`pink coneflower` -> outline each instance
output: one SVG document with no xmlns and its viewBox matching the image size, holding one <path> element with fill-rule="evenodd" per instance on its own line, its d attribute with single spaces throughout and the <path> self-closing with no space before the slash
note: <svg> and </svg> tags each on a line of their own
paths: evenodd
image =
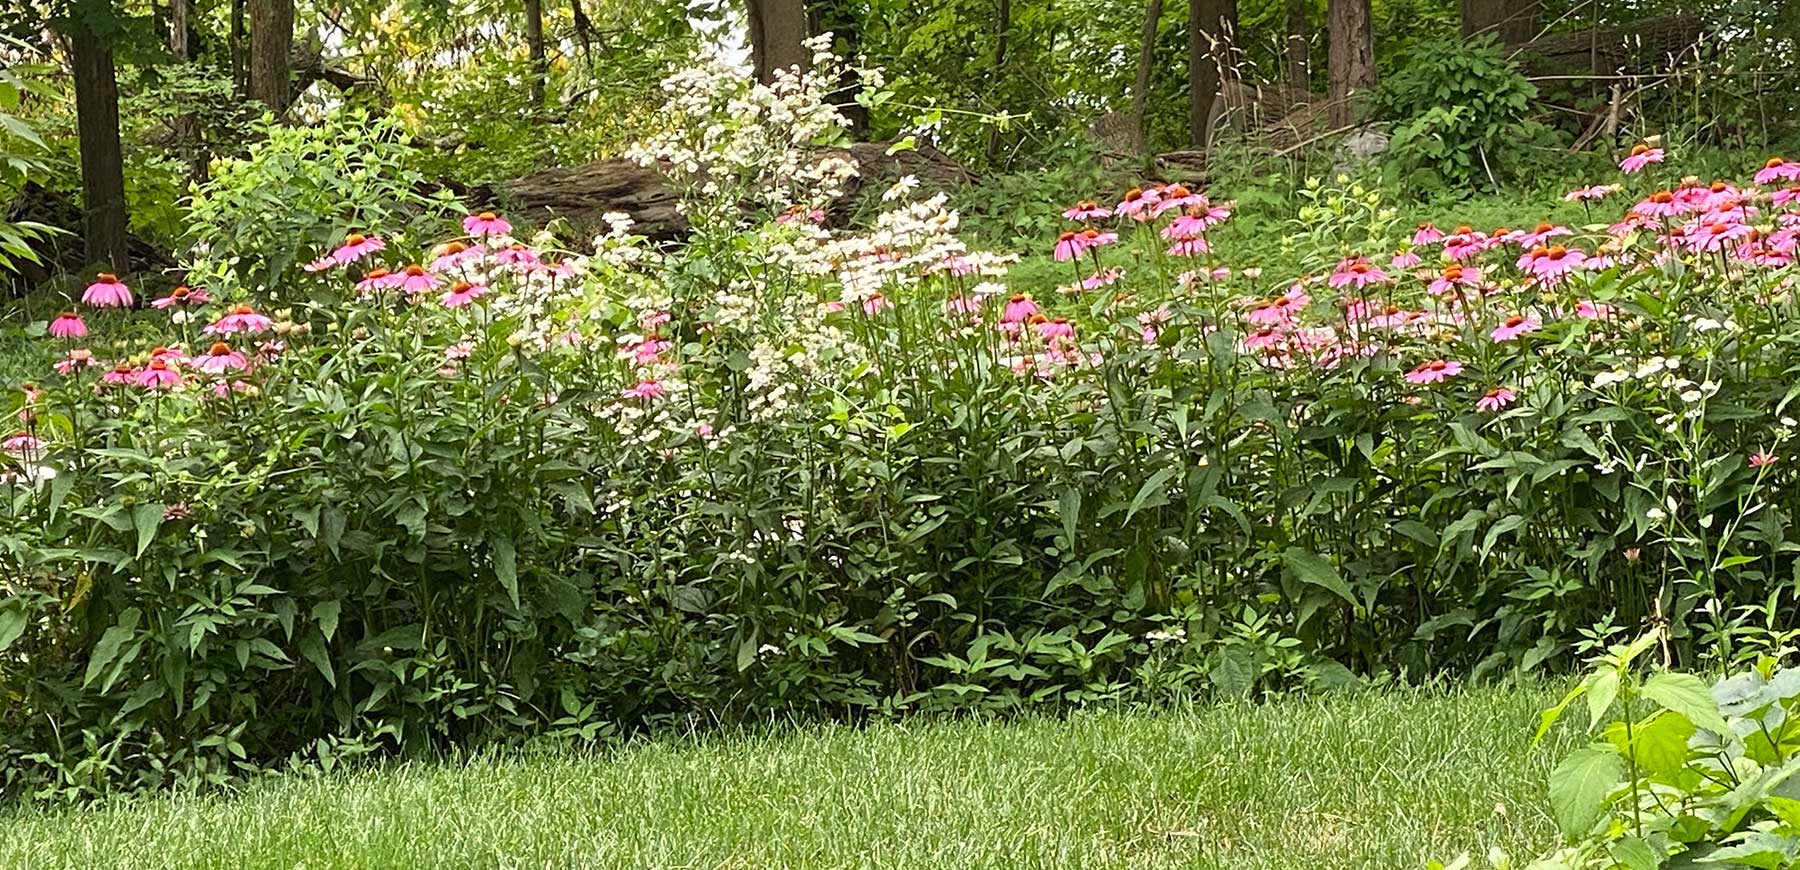
<svg viewBox="0 0 1800 870">
<path fill-rule="evenodd" d="M 1586 254 L 1578 249 L 1567 248 L 1561 245 L 1546 247 L 1540 245 L 1534 248 L 1518 260 L 1517 265 L 1521 270 L 1529 272 L 1541 280 L 1553 281 L 1580 267 L 1586 258 Z"/>
<path fill-rule="evenodd" d="M 1099 271 L 1083 279 L 1080 286 L 1085 290 L 1092 290 L 1112 285 L 1122 278 L 1125 270 L 1117 267 L 1111 267 Z"/>
<path fill-rule="evenodd" d="M 1203 237 L 1197 237 L 1177 241 L 1167 249 L 1167 254 L 1171 256 L 1199 256 L 1207 253 L 1211 250 L 1209 242 Z"/>
<path fill-rule="evenodd" d="M 179 366 L 185 364 L 189 358 L 179 345 L 159 346 L 152 348 L 149 356 L 150 360 L 160 360 L 172 366 Z"/>
<path fill-rule="evenodd" d="M 1261 325 L 1277 325 L 1290 322 L 1311 303 L 1311 298 L 1301 287 L 1295 286 L 1282 296 L 1262 301 L 1258 306 L 1251 311 L 1247 318 L 1250 323 Z"/>
<path fill-rule="evenodd" d="M 1571 235 L 1573 231 L 1567 227 L 1544 222 L 1538 224 L 1532 231 L 1521 236 L 1518 242 L 1523 246 L 1530 248 L 1548 244 L 1549 240 L 1556 237 Z"/>
<path fill-rule="evenodd" d="M 1151 216 L 1150 209 L 1154 207 L 1160 198 L 1158 193 L 1154 191 L 1146 191 L 1136 186 L 1128 190 L 1122 200 L 1114 209 L 1117 214 L 1127 216 L 1139 221 L 1148 220 Z"/>
<path fill-rule="evenodd" d="M 1575 311 L 1577 316 L 1584 319 L 1603 319 L 1611 316 L 1614 310 L 1613 306 L 1605 303 L 1588 300 L 1582 300 L 1577 303 Z"/>
<path fill-rule="evenodd" d="M 82 303 L 97 307 L 130 307 L 133 303 L 134 299 L 128 287 L 112 273 L 100 273 L 94 282 L 85 289 L 82 298 Z"/>
<path fill-rule="evenodd" d="M 1689 236 L 1689 241 L 1694 250 L 1708 252 L 1720 250 L 1737 241 L 1751 236 L 1756 231 L 1748 224 L 1724 221 L 1714 221 L 1693 229 Z"/>
<path fill-rule="evenodd" d="M 434 271 L 452 271 L 470 262 L 479 260 L 483 255 L 481 248 L 474 248 L 457 241 L 452 241 L 439 246 L 433 252 L 433 261 L 430 268 Z"/>
<path fill-rule="evenodd" d="M 250 393 L 254 388 L 252 384 L 240 379 L 227 382 L 222 380 L 213 384 L 210 389 L 211 396 L 215 398 L 224 398 L 233 393 Z"/>
<path fill-rule="evenodd" d="M 513 228 L 509 223 L 490 211 L 485 211 L 478 214 L 467 216 L 463 222 L 463 227 L 466 232 L 472 235 L 503 236 L 510 234 Z"/>
<path fill-rule="evenodd" d="M 1409 269 L 1418 265 L 1422 262 L 1421 256 L 1414 252 L 1409 250 L 1396 253 L 1390 258 L 1389 267 L 1398 270 Z"/>
<path fill-rule="evenodd" d="M 1759 185 L 1767 185 L 1780 181 L 1789 181 L 1800 180 L 1800 162 L 1795 162 L 1779 157 L 1772 157 L 1767 161 L 1762 169 L 1757 172 L 1754 178 L 1755 183 Z"/>
<path fill-rule="evenodd" d="M 1438 359 L 1421 364 L 1405 375 L 1405 380 L 1416 385 L 1432 384 L 1439 383 L 1460 374 L 1463 370 L 1463 365 L 1456 361 Z"/>
<path fill-rule="evenodd" d="M 1280 327 L 1271 325 L 1262 327 L 1246 335 L 1242 341 L 1242 345 L 1246 350 L 1265 351 L 1274 351 L 1279 350 L 1287 344 L 1287 333 Z"/>
<path fill-rule="evenodd" d="M 1597 202 L 1622 188 L 1618 185 L 1604 184 L 1606 185 L 1594 185 L 1574 190 L 1565 194 L 1563 200 L 1570 202 Z"/>
<path fill-rule="evenodd" d="M 1417 228 L 1412 238 L 1412 245 L 1419 247 L 1427 246 L 1438 243 L 1445 238 L 1445 234 L 1431 223 L 1422 223 Z"/>
<path fill-rule="evenodd" d="M 1336 271 L 1328 278 L 1328 285 L 1335 289 L 1348 286 L 1354 289 L 1360 289 L 1370 285 L 1386 283 L 1390 280 L 1388 275 L 1363 259 L 1354 259 L 1341 262 Z"/>
<path fill-rule="evenodd" d="M 250 363 L 244 354 L 233 349 L 230 344 L 223 342 L 215 342 L 205 353 L 193 358 L 192 365 L 199 370 L 212 374 L 221 374 L 230 370 L 247 370 Z"/>
<path fill-rule="evenodd" d="M 1457 291 L 1458 287 L 1475 287 L 1481 284 L 1483 277 L 1479 268 L 1453 263 L 1446 266 L 1441 274 L 1428 285 L 1428 292 L 1436 296 L 1443 296 Z"/>
<path fill-rule="evenodd" d="M 541 264 L 539 256 L 535 251 L 521 243 L 514 243 L 496 252 L 495 261 L 504 265 L 511 265 L 521 267 L 533 267 Z"/>
<path fill-rule="evenodd" d="M 87 336 L 88 330 L 86 325 L 77 312 L 68 309 L 51 321 L 48 327 L 48 334 L 55 338 L 75 339 Z"/>
<path fill-rule="evenodd" d="M 138 386 L 152 390 L 168 390 L 180 385 L 182 379 L 180 374 L 168 363 L 160 359 L 152 359 L 142 371 L 137 374 L 134 381 Z"/>
<path fill-rule="evenodd" d="M 210 335 L 227 335 L 239 333 L 249 333 L 265 331 L 272 326 L 272 321 L 267 317 L 256 312 L 247 305 L 238 305 L 233 308 L 223 317 L 206 327 L 203 332 Z"/>
<path fill-rule="evenodd" d="M 1491 332 L 1491 339 L 1497 342 L 1505 342 L 1514 340 L 1521 336 L 1535 331 L 1541 327 L 1541 321 L 1534 315 L 1519 315 L 1515 314 L 1504 321 Z"/>
<path fill-rule="evenodd" d="M 945 301 L 945 310 L 947 314 L 958 315 L 965 315 L 973 319 L 978 319 L 982 306 L 982 300 L 976 296 L 959 294 L 951 297 Z"/>
<path fill-rule="evenodd" d="M 1053 253 L 1055 261 L 1066 261 L 1080 257 L 1085 248 L 1081 235 L 1075 232 L 1070 231 L 1061 233 L 1055 245 Z"/>
<path fill-rule="evenodd" d="M 658 380 L 647 378 L 642 380 L 636 385 L 621 391 L 621 397 L 629 399 L 652 400 L 662 397 L 665 393 L 665 388 Z"/>
<path fill-rule="evenodd" d="M 67 376 L 81 369 L 90 367 L 98 364 L 90 350 L 83 348 L 70 349 L 64 358 L 54 363 L 53 368 L 60 375 Z"/>
<path fill-rule="evenodd" d="M 1190 209 L 1177 217 L 1160 231 L 1161 237 L 1171 240 L 1180 240 L 1198 237 L 1206 231 L 1210 225 L 1203 213 L 1196 209 Z"/>
<path fill-rule="evenodd" d="M 787 223 L 797 220 L 818 224 L 822 224 L 826 217 L 824 211 L 817 209 L 809 209 L 803 205 L 795 204 L 776 217 L 777 223 Z"/>
<path fill-rule="evenodd" d="M 1784 207 L 1800 201 L 1800 185 L 1794 185 L 1772 192 L 1771 197 L 1772 203 L 1778 207 Z"/>
<path fill-rule="evenodd" d="M 339 264 L 347 265 L 386 247 L 385 243 L 381 238 L 360 234 L 349 234 L 342 245 L 329 255 L 329 259 Z"/>
<path fill-rule="evenodd" d="M 647 364 L 657 361 L 662 353 L 670 347 L 672 343 L 653 337 L 626 341 L 619 352 L 620 357 L 629 358 L 639 364 Z"/>
<path fill-rule="evenodd" d="M 32 453 L 42 449 L 45 444 L 43 440 L 29 433 L 21 432 L 9 437 L 0 443 L 0 450 L 19 454 Z"/>
<path fill-rule="evenodd" d="M 1476 403 L 1478 410 L 1493 412 L 1501 410 L 1511 405 L 1516 400 L 1516 394 L 1510 389 L 1500 385 L 1489 390 Z"/>
<path fill-rule="evenodd" d="M 355 286 L 360 294 L 367 295 L 396 286 L 404 279 L 403 275 L 391 272 L 383 267 L 369 271 Z"/>
<path fill-rule="evenodd" d="M 1622 171 L 1628 174 L 1639 172 L 1649 165 L 1663 162 L 1665 154 L 1661 148 L 1653 148 L 1643 142 L 1632 148 L 1628 155 L 1619 164 Z"/>
<path fill-rule="evenodd" d="M 1059 339 L 1072 340 L 1074 336 L 1074 328 L 1071 322 L 1064 318 L 1048 319 L 1042 319 L 1042 314 L 1033 319 L 1040 338 L 1047 342 Z"/>
<path fill-rule="evenodd" d="M 1769 453 L 1760 451 L 1750 455 L 1748 459 L 1749 465 L 1753 468 L 1761 468 L 1772 464 L 1778 461 L 1778 457 Z"/>
<path fill-rule="evenodd" d="M 1118 234 L 1114 232 L 1103 232 L 1090 227 L 1084 230 L 1079 234 L 1082 239 L 1083 250 L 1107 246 L 1118 242 L 1119 238 Z"/>
<path fill-rule="evenodd" d="M 1631 210 L 1637 214 L 1649 217 L 1668 217 L 1680 214 L 1682 210 L 1682 206 L 1676 202 L 1676 198 L 1672 192 L 1664 190 L 1653 193 L 1647 198 L 1633 206 Z"/>
<path fill-rule="evenodd" d="M 485 295 L 489 292 L 489 288 L 484 285 L 475 284 L 465 281 L 457 281 L 442 298 L 442 305 L 453 308 L 464 306 Z"/>
<path fill-rule="evenodd" d="M 101 376 L 102 384 L 115 385 L 131 383 L 135 381 L 139 373 L 137 369 L 126 363 L 120 363 Z"/>
<path fill-rule="evenodd" d="M 1445 254 L 1454 260 L 1463 260 L 1476 255 L 1486 249 L 1488 240 L 1486 235 L 1465 225 L 1457 228 L 1454 232 L 1443 239 Z"/>
<path fill-rule="evenodd" d="M 1185 209 L 1191 206 L 1205 207 L 1207 203 L 1205 197 L 1188 189 L 1185 185 L 1175 184 L 1162 189 L 1162 199 L 1156 203 L 1151 212 L 1151 217 L 1159 217 L 1169 211 L 1177 209 Z"/>
<path fill-rule="evenodd" d="M 201 305 L 211 300 L 210 294 L 203 289 L 193 288 L 183 285 L 175 288 L 166 296 L 152 301 L 151 306 L 157 309 L 164 309 L 175 306 Z"/>
<path fill-rule="evenodd" d="M 315 273 L 327 270 L 335 267 L 340 264 L 331 255 L 327 254 L 309 262 L 305 263 L 302 267 L 304 271 L 311 273 Z"/>
<path fill-rule="evenodd" d="M 1102 220 L 1111 217 L 1112 211 L 1090 200 L 1082 200 L 1062 214 L 1068 220 L 1077 221 Z"/>
<path fill-rule="evenodd" d="M 866 316 L 873 316 L 893 307 L 892 303 L 883 295 L 878 292 L 862 300 L 862 308 Z"/>
<path fill-rule="evenodd" d="M 1039 313 L 1039 308 L 1033 299 L 1023 294 L 1015 294 L 1009 298 L 1004 307 L 1001 320 L 1004 323 L 1021 323 Z"/>
<path fill-rule="evenodd" d="M 447 347 L 444 353 L 445 359 L 451 361 L 467 360 L 472 354 L 475 348 L 475 342 L 468 340 L 464 340 Z"/>
<path fill-rule="evenodd" d="M 421 265 L 415 263 L 408 266 L 400 273 L 401 277 L 397 286 L 405 293 L 410 296 L 436 289 L 441 283 L 436 276 L 432 274 Z"/>
</svg>

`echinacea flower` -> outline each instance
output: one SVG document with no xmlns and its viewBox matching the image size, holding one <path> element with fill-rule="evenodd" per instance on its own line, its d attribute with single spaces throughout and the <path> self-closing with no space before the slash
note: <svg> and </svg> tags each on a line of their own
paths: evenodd
<svg viewBox="0 0 1800 870">
<path fill-rule="evenodd" d="M 1111 217 L 1112 211 L 1090 200 L 1081 200 L 1062 214 L 1068 220 L 1077 221 L 1101 220 Z"/>
<path fill-rule="evenodd" d="M 866 316 L 873 316 L 893 307 L 892 303 L 883 295 L 878 292 L 862 300 L 862 307 Z"/>
<path fill-rule="evenodd" d="M 1343 261 L 1328 279 L 1328 285 L 1333 289 L 1347 287 L 1359 289 L 1370 285 L 1386 283 L 1390 280 L 1388 275 L 1362 258 Z"/>
<path fill-rule="evenodd" d="M 442 305 L 453 308 L 465 306 L 488 293 L 490 289 L 484 285 L 474 284 L 467 281 L 457 281 L 442 298 Z"/>
<path fill-rule="evenodd" d="M 215 342 L 205 353 L 193 358 L 191 364 L 198 370 L 212 374 L 219 374 L 233 370 L 241 371 L 249 369 L 249 361 L 243 353 L 233 349 L 230 344 L 223 342 Z"/>
<path fill-rule="evenodd" d="M 227 335 L 239 333 L 249 333 L 265 331 L 273 325 L 271 319 L 256 312 L 248 305 L 238 305 L 233 308 L 223 317 L 203 329 L 204 334 L 215 335 Z"/>
<path fill-rule="evenodd" d="M 360 234 L 349 234 L 341 245 L 328 256 L 339 265 L 347 265 L 386 247 L 385 242 L 377 237 Z"/>
<path fill-rule="evenodd" d="M 64 358 L 54 363 L 53 368 L 60 375 L 67 376 L 75 372 L 98 364 L 91 351 L 85 348 L 76 348 L 70 350 Z"/>
<path fill-rule="evenodd" d="M 1040 311 L 1037 305 L 1028 295 L 1016 294 L 1009 298 L 1004 307 L 1001 320 L 1004 323 L 1022 323 Z"/>
<path fill-rule="evenodd" d="M 513 243 L 495 253 L 495 261 L 500 264 L 526 268 L 535 267 L 541 263 L 539 256 L 534 250 L 521 243 Z"/>
<path fill-rule="evenodd" d="M 189 359 L 179 345 L 155 346 L 150 353 L 150 359 L 162 361 L 172 366 L 179 366 L 186 363 Z"/>
<path fill-rule="evenodd" d="M 466 233 L 473 235 L 502 236 L 510 234 L 513 228 L 510 223 L 490 211 L 485 211 L 478 214 L 467 216 L 462 223 Z"/>
<path fill-rule="evenodd" d="M 1128 190 L 1122 200 L 1115 208 L 1116 213 L 1141 221 L 1150 219 L 1151 215 L 1150 209 L 1154 207 L 1160 198 L 1159 194 L 1153 191 L 1146 191 L 1136 186 Z"/>
<path fill-rule="evenodd" d="M 458 241 L 450 241 L 433 250 L 433 261 L 430 267 L 433 271 L 449 271 L 481 258 L 482 250 L 478 248 L 473 248 Z"/>
<path fill-rule="evenodd" d="M 1640 143 L 1631 149 L 1628 155 L 1619 164 L 1622 171 L 1628 174 L 1639 172 L 1649 165 L 1663 162 L 1665 154 L 1661 148 L 1654 148 L 1645 143 Z"/>
<path fill-rule="evenodd" d="M 85 289 L 82 298 L 82 303 L 97 307 L 130 307 L 133 303 L 134 299 L 128 287 L 112 273 L 100 273 L 94 282 Z"/>
<path fill-rule="evenodd" d="M 1766 185 L 1781 181 L 1789 181 L 1800 180 L 1800 162 L 1795 162 L 1779 157 L 1772 157 L 1767 161 L 1762 169 L 1757 172 L 1754 178 L 1755 183 L 1759 185 Z"/>
<path fill-rule="evenodd" d="M 1653 193 L 1645 199 L 1632 207 L 1632 212 L 1649 217 L 1667 217 L 1681 214 L 1682 208 L 1671 191 L 1664 190 Z"/>
<path fill-rule="evenodd" d="M 1048 342 L 1056 339 L 1072 340 L 1074 336 L 1074 328 L 1069 320 L 1061 318 L 1041 320 L 1035 324 L 1040 338 Z"/>
<path fill-rule="evenodd" d="M 112 385 L 125 384 L 134 382 L 139 371 L 127 363 L 120 363 L 101 376 L 102 384 Z"/>
<path fill-rule="evenodd" d="M 1519 238 L 1519 243 L 1528 248 L 1548 244 L 1549 240 L 1556 237 L 1571 235 L 1573 231 L 1565 226 L 1556 225 L 1546 222 L 1541 222 L 1530 232 L 1523 235 Z"/>
<path fill-rule="evenodd" d="M 135 378 L 135 382 L 138 386 L 151 390 L 168 390 L 180 385 L 182 381 L 181 375 L 166 362 L 160 359 L 153 359 Z"/>
<path fill-rule="evenodd" d="M 1534 315 L 1521 315 L 1515 314 L 1504 321 L 1491 332 L 1491 338 L 1496 342 L 1505 342 L 1514 340 L 1523 335 L 1536 331 L 1541 325 L 1541 321 Z"/>
<path fill-rule="evenodd" d="M 1086 248 L 1081 235 L 1075 232 L 1069 231 L 1060 234 L 1053 251 L 1054 259 L 1058 261 L 1066 261 L 1080 257 Z"/>
<path fill-rule="evenodd" d="M 1440 383 L 1463 372 L 1463 365 L 1458 361 L 1438 359 L 1420 364 L 1404 376 L 1407 382 L 1419 385 Z"/>
<path fill-rule="evenodd" d="M 1583 251 L 1558 245 L 1547 247 L 1539 245 L 1520 258 L 1517 263 L 1519 268 L 1536 276 L 1542 280 L 1553 281 L 1580 267 L 1586 259 L 1586 255 Z"/>
<path fill-rule="evenodd" d="M 377 268 L 367 273 L 355 286 L 360 294 L 368 295 L 390 287 L 396 286 L 405 276 L 390 271 L 384 268 Z"/>
<path fill-rule="evenodd" d="M 45 441 L 29 433 L 21 432 L 8 437 L 0 445 L 0 450 L 18 454 L 33 453 L 43 448 Z"/>
<path fill-rule="evenodd" d="M 1594 185 L 1576 189 L 1565 194 L 1563 200 L 1570 202 L 1597 202 L 1622 188 L 1618 185 L 1604 184 L 1606 185 Z"/>
<path fill-rule="evenodd" d="M 636 385 L 621 392 L 621 396 L 628 399 L 651 400 L 659 398 L 665 394 L 665 387 L 658 380 L 647 378 L 642 380 Z"/>
<path fill-rule="evenodd" d="M 1441 241 L 1445 238 L 1445 234 L 1431 223 L 1422 223 L 1417 228 L 1412 238 L 1412 245 L 1416 247 L 1428 246 Z"/>
<path fill-rule="evenodd" d="M 73 339 L 85 337 L 88 333 L 87 326 L 76 311 L 67 310 L 49 323 L 48 332 L 51 337 L 58 338 Z"/>
<path fill-rule="evenodd" d="M 1489 390 L 1476 402 L 1478 410 L 1493 412 L 1501 410 L 1511 405 L 1516 400 L 1516 394 L 1510 389 L 1500 385 Z"/>
<path fill-rule="evenodd" d="M 203 289 L 193 288 L 184 285 L 173 288 L 167 296 L 151 301 L 152 308 L 163 309 L 175 306 L 201 305 L 211 300 L 211 296 Z"/>
<path fill-rule="evenodd" d="M 1761 468 L 1772 464 L 1778 461 L 1778 457 L 1769 453 L 1760 451 L 1750 455 L 1748 459 L 1749 465 L 1753 468 Z"/>
<path fill-rule="evenodd" d="M 1122 278 L 1125 270 L 1117 267 L 1111 267 L 1099 271 L 1083 279 L 1080 286 L 1085 290 L 1092 290 L 1112 285 Z"/>
<path fill-rule="evenodd" d="M 1184 239 L 1176 242 L 1167 249 L 1167 254 L 1171 256 L 1197 256 L 1211 252 L 1210 243 L 1203 237 L 1197 236 L 1192 238 Z"/>
<path fill-rule="evenodd" d="M 1603 319 L 1609 317 L 1613 312 L 1613 306 L 1605 303 L 1588 300 L 1582 300 L 1577 303 L 1576 312 L 1577 316 L 1584 319 Z"/>
<path fill-rule="evenodd" d="M 416 263 L 408 266 L 400 273 L 401 277 L 397 286 L 409 296 L 430 291 L 439 286 L 439 280 L 422 266 Z"/>
<path fill-rule="evenodd" d="M 1398 270 L 1409 269 L 1420 264 L 1422 258 L 1416 253 L 1410 250 L 1398 252 L 1391 257 L 1388 267 Z"/>
<path fill-rule="evenodd" d="M 1443 238 L 1445 254 L 1453 260 L 1461 261 L 1480 253 L 1487 247 L 1487 235 L 1465 225 L 1458 227 L 1453 233 Z"/>
<path fill-rule="evenodd" d="M 1444 268 L 1443 272 L 1428 285 L 1427 291 L 1436 296 L 1443 296 L 1451 293 L 1461 287 L 1479 286 L 1483 279 L 1480 269 L 1472 266 L 1466 266 L 1456 263 L 1451 263 Z"/>
</svg>

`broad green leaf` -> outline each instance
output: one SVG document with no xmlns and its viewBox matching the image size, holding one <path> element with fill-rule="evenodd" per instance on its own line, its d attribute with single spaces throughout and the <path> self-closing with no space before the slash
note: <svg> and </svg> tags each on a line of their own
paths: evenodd
<svg viewBox="0 0 1800 870">
<path fill-rule="evenodd" d="M 1655 849 L 1644 839 L 1634 836 L 1628 836 L 1609 844 L 1608 850 L 1613 860 L 1632 870 L 1658 870 L 1663 864 L 1664 857 L 1659 857 Z"/>
<path fill-rule="evenodd" d="M 1352 591 L 1335 568 L 1325 559 L 1300 547 L 1290 547 L 1282 553 L 1282 563 L 1301 582 L 1320 587 L 1333 592 L 1353 606 L 1357 603 Z"/>
<path fill-rule="evenodd" d="M 311 609 L 311 614 L 325 640 L 329 641 L 333 638 L 340 619 L 341 607 L 341 602 L 335 600 L 321 601 Z"/>
<path fill-rule="evenodd" d="M 132 512 L 132 523 L 137 533 L 137 540 L 135 557 L 141 557 L 148 548 L 159 528 L 166 511 L 166 506 L 158 502 L 137 505 Z"/>
<path fill-rule="evenodd" d="M 1663 672 L 1654 675 L 1647 680 L 1640 691 L 1642 696 L 1687 717 L 1697 726 L 1725 736 L 1731 733 L 1730 726 L 1719 712 L 1718 706 L 1704 682 L 1695 674 Z"/>
<path fill-rule="evenodd" d="M 1611 706 L 1617 695 L 1620 681 L 1618 671 L 1614 669 L 1607 669 L 1596 674 L 1588 683 L 1587 704 L 1590 715 L 1590 730 L 1598 727 L 1602 718 Z"/>
<path fill-rule="evenodd" d="M 1668 711 L 1659 711 L 1633 730 L 1631 752 L 1637 763 L 1653 775 L 1662 776 L 1674 773 L 1684 767 L 1689 757 L 1689 741 L 1696 732 L 1695 726 L 1686 716 Z"/>
<path fill-rule="evenodd" d="M 513 543 L 510 539 L 502 537 L 495 540 L 493 556 L 496 576 L 506 591 L 515 610 L 521 609 L 516 560 L 516 554 Z"/>
<path fill-rule="evenodd" d="M 1555 819 L 1564 835 L 1570 839 L 1582 837 L 1592 829 L 1603 813 L 1607 799 L 1623 780 L 1625 768 L 1624 760 L 1613 746 L 1602 744 L 1595 744 L 1574 751 L 1560 762 L 1550 775 L 1549 794 Z"/>
</svg>

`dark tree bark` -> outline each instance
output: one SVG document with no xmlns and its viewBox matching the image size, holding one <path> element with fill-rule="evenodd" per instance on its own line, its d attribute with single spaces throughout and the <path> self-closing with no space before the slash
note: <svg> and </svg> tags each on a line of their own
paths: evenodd
<svg viewBox="0 0 1800 870">
<path fill-rule="evenodd" d="M 262 103 L 279 117 L 285 112 L 291 101 L 291 55 L 293 46 L 294 14 L 293 0 L 249 0 L 250 44 L 248 95 L 251 99 Z"/>
<path fill-rule="evenodd" d="M 233 81 L 237 94 L 242 96 L 248 93 L 248 78 L 246 66 L 245 35 L 245 0 L 231 0 L 229 15 L 229 28 L 228 45 Z"/>
<path fill-rule="evenodd" d="M 1235 72 L 1232 45 L 1236 35 L 1238 13 L 1236 0 L 1189 0 L 1188 70 L 1190 87 L 1189 128 L 1191 146 L 1196 149 L 1205 149 L 1209 140 L 1213 104 L 1221 89 L 1222 78 Z"/>
<path fill-rule="evenodd" d="M 1541 0 L 1460 0 L 1461 33 L 1466 38 L 1482 34 L 1493 34 L 1499 42 L 1505 45 L 1519 45 L 1530 41 L 1538 35 Z"/>
<path fill-rule="evenodd" d="M 1329 0 L 1328 13 L 1330 93 L 1329 121 L 1335 128 L 1351 124 L 1355 117 L 1354 99 L 1372 90 L 1376 84 L 1370 0 Z"/>
<path fill-rule="evenodd" d="M 862 90 L 861 79 L 853 65 L 861 46 L 861 23 L 853 0 L 817 0 L 810 4 L 811 19 L 809 32 L 814 34 L 833 33 L 836 50 L 853 64 L 846 68 L 840 93 L 833 96 L 833 103 L 850 123 L 849 134 L 855 140 L 866 139 L 870 122 L 868 110 L 856 101 Z"/>
<path fill-rule="evenodd" d="M 803 44 L 810 34 L 808 28 L 809 20 L 804 0 L 747 0 L 753 66 L 758 79 L 764 82 L 772 81 L 776 71 L 796 67 L 804 70 L 810 66 L 810 55 Z"/>
<path fill-rule="evenodd" d="M 87 261 L 105 264 L 107 270 L 117 274 L 126 274 L 131 267 L 127 241 L 127 215 L 122 166 L 116 74 L 112 44 L 94 27 L 95 18 L 112 14 L 107 0 L 82 0 L 73 6 L 68 33 L 75 93 L 83 198 L 83 229 Z"/>
<path fill-rule="evenodd" d="M 1005 68 L 1009 55 L 1009 44 L 1012 20 L 1011 0 L 998 0 L 996 12 L 996 26 L 992 84 L 997 90 L 1004 81 Z M 1000 126 L 996 124 L 990 127 L 986 151 L 986 159 L 990 165 L 997 159 L 1001 144 Z"/>
<path fill-rule="evenodd" d="M 1135 145 L 1140 155 L 1149 153 L 1148 114 L 1148 95 L 1152 82 L 1156 38 L 1163 7 L 1163 0 L 1150 0 L 1146 11 L 1132 95 L 1132 111 L 1135 128 Z"/>
<path fill-rule="evenodd" d="M 532 106 L 539 109 L 544 105 L 547 73 L 541 0 L 524 0 L 525 32 L 529 61 L 531 69 L 529 91 Z"/>
<path fill-rule="evenodd" d="M 1288 0 L 1286 10 L 1286 35 L 1283 47 L 1283 63 L 1286 82 L 1290 87 L 1310 89 L 1311 69 L 1310 49 L 1312 31 L 1308 21 L 1306 0 Z"/>
</svg>

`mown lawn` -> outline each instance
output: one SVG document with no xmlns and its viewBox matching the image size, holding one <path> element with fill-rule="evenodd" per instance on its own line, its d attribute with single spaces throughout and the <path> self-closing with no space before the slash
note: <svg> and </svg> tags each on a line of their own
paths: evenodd
<svg viewBox="0 0 1800 870">
<path fill-rule="evenodd" d="M 1553 698 L 1549 689 L 1505 688 L 1460 692 L 1398 691 L 1153 713 L 1101 713 L 1009 723 L 949 722 L 785 729 L 764 735 L 652 742 L 592 755 L 488 758 L 464 765 L 410 765 L 350 774 L 269 781 L 230 796 L 179 796 L 117 803 L 97 811 L 18 812 L 0 816 L 0 865 L 8 867 L 1005 867 L 1402 868 L 1492 844 L 1527 853 L 1553 842 L 1553 826 L 1542 806 L 1546 771 L 1575 735 L 1562 733 L 1533 753 L 1528 744 L 1536 712 Z"/>
</svg>

